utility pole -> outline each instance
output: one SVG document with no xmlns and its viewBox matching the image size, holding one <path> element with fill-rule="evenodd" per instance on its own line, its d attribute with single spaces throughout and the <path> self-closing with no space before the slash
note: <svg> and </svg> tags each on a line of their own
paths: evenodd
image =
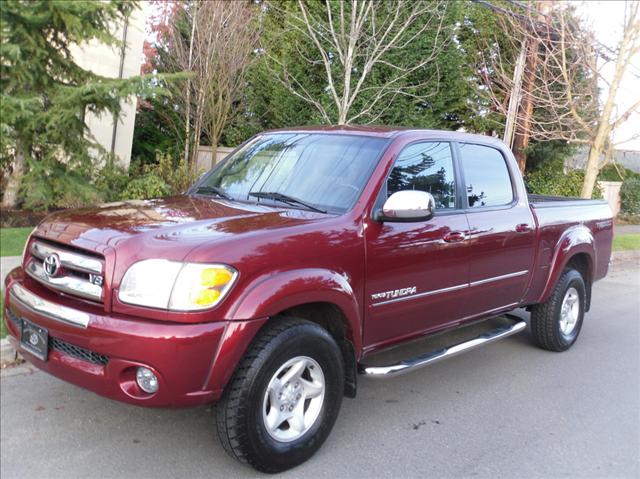
<svg viewBox="0 0 640 479">
<path fill-rule="evenodd" d="M 513 140 L 511 146 L 521 172 L 524 173 L 526 162 L 526 150 L 529 144 L 533 112 L 533 102 L 531 96 L 532 91 L 535 87 L 536 70 L 539 60 L 539 47 L 540 41 L 538 36 L 534 32 L 527 41 L 523 41 L 521 54 L 526 56 L 523 72 L 519 80 L 520 84 L 518 90 L 521 97 L 518 107 L 515 124 Z M 547 23 L 547 14 L 550 10 L 552 4 L 547 0 L 539 0 L 531 2 L 532 7 L 528 7 L 535 12 L 535 23 Z M 534 22 L 528 28 L 533 29 L 538 28 Z"/>
<path fill-rule="evenodd" d="M 525 38 L 522 43 L 521 50 L 516 63 L 513 80 L 513 89 L 509 101 L 508 110 L 503 138 L 503 141 L 511 148 L 513 145 L 514 134 L 516 129 L 516 121 L 519 108 L 522 85 L 522 79 L 524 70 L 525 60 L 527 49 L 527 39 Z"/>
</svg>

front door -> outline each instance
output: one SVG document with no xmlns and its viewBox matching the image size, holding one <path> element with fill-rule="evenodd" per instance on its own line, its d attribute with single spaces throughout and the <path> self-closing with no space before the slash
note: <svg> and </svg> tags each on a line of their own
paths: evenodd
<svg viewBox="0 0 640 479">
<path fill-rule="evenodd" d="M 401 151 L 380 194 L 379 203 L 395 192 L 402 190 L 422 190 L 431 193 L 436 201 L 436 215 L 427 221 L 405 223 L 368 221 L 365 229 L 367 278 L 365 303 L 367 307 L 367 316 L 364 328 L 364 339 L 368 349 L 406 337 L 437 329 L 460 318 L 464 311 L 458 297 L 460 291 L 468 287 L 468 270 L 469 252 L 464 237 L 468 224 L 461 205 L 461 196 L 456 193 L 456 178 L 451 143 L 430 141 L 410 144 Z"/>
</svg>

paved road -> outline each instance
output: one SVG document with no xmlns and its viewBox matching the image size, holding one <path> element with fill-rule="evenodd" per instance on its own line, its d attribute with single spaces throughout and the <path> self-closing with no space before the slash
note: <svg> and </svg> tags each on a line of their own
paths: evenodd
<svg viewBox="0 0 640 479">
<path fill-rule="evenodd" d="M 0 257 L 0 291 L 4 291 L 4 281 L 9 272 L 16 267 L 20 265 L 21 261 L 21 256 L 8 256 Z"/>
<path fill-rule="evenodd" d="M 337 425 L 326 444 L 313 459 L 282 477 L 504 477 L 640 477 L 640 272 L 637 263 L 614 272 L 595 287 L 593 307 L 576 347 L 559 355 L 534 348 L 525 333 L 400 378 L 383 381 L 363 380 L 356 400 L 345 400 Z M 110 401 L 38 372 L 1 378 L 1 450 L 0 473 L 3 479 L 22 477 L 110 477 L 117 478 L 140 477 L 249 477 L 257 474 L 227 457 L 215 437 L 210 408 L 172 411 L 137 408 Z"/>
<path fill-rule="evenodd" d="M 640 225 L 614 225 L 614 230 L 615 234 L 640 234 Z"/>
</svg>

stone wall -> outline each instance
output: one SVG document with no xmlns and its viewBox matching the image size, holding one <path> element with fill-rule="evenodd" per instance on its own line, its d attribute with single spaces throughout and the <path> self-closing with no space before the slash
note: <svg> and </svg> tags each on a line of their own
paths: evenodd
<svg viewBox="0 0 640 479">
<path fill-rule="evenodd" d="M 613 217 L 617 216 L 620 211 L 621 204 L 620 197 L 620 190 L 623 182 L 605 181 L 599 181 L 598 183 L 601 188 L 603 193 L 603 197 L 609 204 L 613 213 Z"/>
</svg>

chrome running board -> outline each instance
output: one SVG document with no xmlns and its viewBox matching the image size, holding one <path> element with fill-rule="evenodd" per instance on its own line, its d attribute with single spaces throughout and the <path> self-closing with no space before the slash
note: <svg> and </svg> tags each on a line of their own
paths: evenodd
<svg viewBox="0 0 640 479">
<path fill-rule="evenodd" d="M 368 366 L 364 364 L 360 364 L 358 368 L 358 372 L 366 377 L 385 378 L 398 376 L 474 349 L 510 336 L 519 332 L 526 328 L 526 322 L 514 316 L 504 316 L 513 321 L 512 324 L 505 325 L 489 331 L 471 339 L 460 343 L 429 352 L 413 358 L 406 359 L 390 365 L 382 366 Z"/>
</svg>

